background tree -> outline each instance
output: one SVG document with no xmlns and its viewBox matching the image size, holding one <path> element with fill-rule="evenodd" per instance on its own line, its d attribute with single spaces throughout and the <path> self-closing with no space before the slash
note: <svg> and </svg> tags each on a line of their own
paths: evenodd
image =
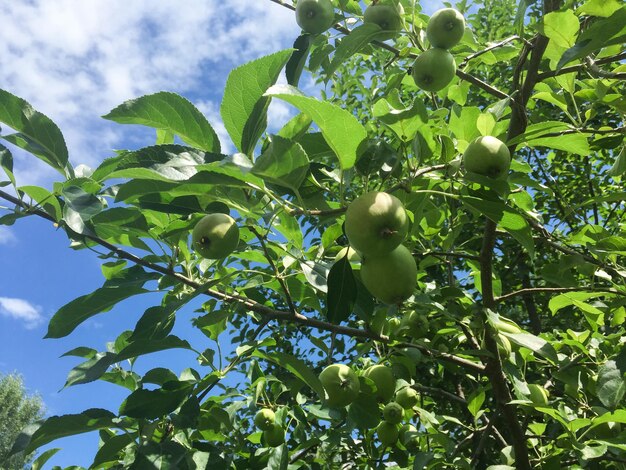
<svg viewBox="0 0 626 470">
<path fill-rule="evenodd" d="M 20 376 L 12 374 L 0 376 L 0 468 L 8 470 L 21 470 L 32 459 L 32 455 L 27 457 L 21 452 L 11 456 L 9 454 L 13 445 L 23 428 L 43 418 L 43 404 L 41 398 L 36 395 L 29 395 Z"/>
<path fill-rule="evenodd" d="M 103 352 L 85 346 L 66 353 L 84 359 L 68 376 L 67 386 L 103 380 L 130 390 L 117 412 L 92 408 L 78 415 L 51 417 L 15 448 L 29 452 L 62 436 L 97 430 L 101 440 L 92 468 L 143 468 L 148 465 L 181 468 L 468 468 L 623 468 L 626 461 L 624 391 L 625 248 L 623 175 L 626 170 L 624 107 L 626 8 L 618 2 L 481 2 L 457 4 L 469 25 L 460 43 L 450 46 L 456 65 L 455 78 L 438 92 L 427 93 L 417 88 L 409 73 L 417 57 L 430 47 L 424 33 L 429 20 L 412 1 L 380 1 L 403 20 L 403 32 L 386 31 L 364 18 L 362 4 L 351 0 L 331 2 L 337 17 L 332 32 L 298 37 L 293 48 L 254 61 L 232 71 L 225 90 L 220 114 L 237 153 L 225 156 L 212 126 L 189 101 L 165 91 L 123 103 L 104 117 L 123 124 L 141 124 L 156 128 L 156 141 L 143 149 L 119 151 L 95 169 L 73 168 L 58 127 L 19 98 L 0 90 L 0 120 L 18 132 L 1 136 L 56 168 L 66 178 L 50 189 L 19 186 L 13 177 L 10 151 L 1 146 L 2 165 L 15 194 L 0 192 L 13 206 L 0 220 L 7 225 L 31 214 L 51 221 L 66 233 L 75 248 L 102 248 L 104 286 L 63 306 L 50 321 L 47 338 L 64 338 L 85 320 L 132 296 L 154 290 L 163 293 L 162 301 L 139 316 L 134 330 L 122 332 Z M 374 299 L 360 281 L 359 262 L 337 255 L 348 243 L 343 227 L 345 210 L 354 199 L 374 189 L 395 195 L 405 208 L 411 222 L 405 244 L 418 266 L 414 294 L 404 302 L 390 305 Z M 206 213 L 230 213 L 239 225 L 239 245 L 225 260 L 202 259 L 189 244 L 190 233 Z M 480 136 L 494 136 L 505 142 L 513 158 L 507 178 L 494 178 L 465 171 L 462 154 Z M 336 362 L 347 365 L 360 376 L 358 387 L 350 376 L 350 389 L 359 391 L 348 406 L 330 406 L 318 374 Z M 198 362 L 178 375 L 157 366 L 141 375 L 132 367 L 139 356 L 174 348 L 195 351 Z M 185 305 L 197 309 L 192 324 L 206 336 L 206 344 L 193 344 L 171 332 Z M 267 106 L 272 98 L 292 104 L 299 114 L 267 133 Z M 384 389 L 390 385 L 398 401 L 409 386 L 420 395 L 409 402 L 400 423 Z M 322 100 L 307 96 L 296 88 L 305 69 L 322 89 Z M 258 411 L 272 409 L 276 426 L 253 424 Z M 394 379 L 379 380 L 370 367 L 387 366 Z M 275 85 L 283 69 L 289 85 Z M 293 10 L 292 3 L 271 0 Z"/>
</svg>

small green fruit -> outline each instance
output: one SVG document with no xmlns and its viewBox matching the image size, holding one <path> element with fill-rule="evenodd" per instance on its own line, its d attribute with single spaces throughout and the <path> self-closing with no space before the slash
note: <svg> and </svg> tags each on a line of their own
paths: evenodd
<svg viewBox="0 0 626 470">
<path fill-rule="evenodd" d="M 400 304 L 412 295 L 416 286 L 417 274 L 417 266 L 412 254 L 405 246 L 401 245 L 389 253 L 379 256 L 364 256 L 361 267 L 361 282 L 373 296 L 388 304 Z"/>
<path fill-rule="evenodd" d="M 360 388 L 360 384 L 359 379 L 355 372 L 348 366 L 343 364 L 334 364 L 326 367 L 320 374 L 319 378 L 328 396 L 326 401 L 329 406 L 334 407 L 344 407 L 350 404 L 357 398 Z"/>
<path fill-rule="evenodd" d="M 399 424 L 403 420 L 404 416 L 404 408 L 399 404 L 395 402 L 390 402 L 384 407 L 383 412 L 383 419 L 387 422 L 393 424 Z"/>
<path fill-rule="evenodd" d="M 373 191 L 356 198 L 348 207 L 345 218 L 345 232 L 352 247 L 359 252 L 366 255 L 381 255 L 391 252 L 403 241 L 407 234 L 409 221 L 404 207 L 399 199 L 387 193 Z"/>
<path fill-rule="evenodd" d="M 380 38 L 382 40 L 394 39 L 402 29 L 402 15 L 404 12 L 403 7 L 398 3 L 392 0 L 385 0 L 368 6 L 365 11 L 363 19 L 364 23 L 373 23 L 378 25 L 387 34 L 382 34 Z"/>
<path fill-rule="evenodd" d="M 402 327 L 406 332 L 407 335 L 413 339 L 419 339 L 424 337 L 428 335 L 429 329 L 429 323 L 428 319 L 425 314 L 421 314 L 415 311 L 412 311 L 405 315 L 402 321 Z"/>
<path fill-rule="evenodd" d="M 410 451 L 414 451 L 418 449 L 419 445 L 419 441 L 418 432 L 415 426 L 409 424 L 405 424 L 400 428 L 399 435 L 399 441 L 404 445 L 406 449 Z"/>
<path fill-rule="evenodd" d="M 484 136 L 476 139 L 469 144 L 463 155 L 463 164 L 466 171 L 471 172 L 492 178 L 500 178 L 506 176 L 510 167 L 511 157 L 508 147 L 501 141 L 495 137 L 489 136 Z"/>
<path fill-rule="evenodd" d="M 397 442 L 399 435 L 399 431 L 397 425 L 383 421 L 377 426 L 376 431 L 379 442 L 381 443 L 383 447 L 388 447 L 393 445 Z"/>
<path fill-rule="evenodd" d="M 453 57 L 447 50 L 440 48 L 432 48 L 423 52 L 415 59 L 412 69 L 412 76 L 417 86 L 423 90 L 431 92 L 435 92 L 443 89 L 451 82 L 456 73 L 456 64 Z"/>
<path fill-rule="evenodd" d="M 548 406 L 548 394 L 547 390 L 543 387 L 537 384 L 528 384 L 528 388 L 530 392 L 529 398 L 535 405 L 540 406 Z"/>
<path fill-rule="evenodd" d="M 334 24 L 334 10 L 330 0 L 298 0 L 296 7 L 296 21 L 303 31 L 314 35 L 319 34 L 329 29 Z"/>
<path fill-rule="evenodd" d="M 506 336 L 502 335 L 498 335 L 496 339 L 497 344 L 499 353 L 503 359 L 508 359 L 512 352 L 512 346 L 510 340 Z"/>
<path fill-rule="evenodd" d="M 395 338 L 401 325 L 401 320 L 396 317 L 392 317 L 387 320 L 387 324 L 385 330 L 384 328 L 384 333 L 385 333 L 391 338 Z"/>
<path fill-rule="evenodd" d="M 277 447 L 285 442 L 285 433 L 284 429 L 281 425 L 277 424 L 272 424 L 271 427 L 264 431 L 263 432 L 263 437 L 266 445 L 270 447 Z"/>
<path fill-rule="evenodd" d="M 239 230 L 233 218 L 226 214 L 220 213 L 213 213 L 205 216 L 196 224 L 192 232 L 192 247 L 203 257 L 209 259 L 223 259 L 235 250 L 239 242 Z"/>
<path fill-rule="evenodd" d="M 426 33 L 429 41 L 433 47 L 449 49 L 459 43 L 465 32 L 465 20 L 462 14 L 454 8 L 445 8 L 435 12 L 431 17 L 426 28 Z"/>
<path fill-rule="evenodd" d="M 363 376 L 373 381 L 376 386 L 376 397 L 382 402 L 387 402 L 394 396 L 396 381 L 392 369 L 382 364 L 378 364 L 369 367 L 363 372 Z"/>
<path fill-rule="evenodd" d="M 414 389 L 410 387 L 405 387 L 397 392 L 395 399 L 396 402 L 405 409 L 410 409 L 417 405 L 419 398 L 418 392 Z"/>
<path fill-rule="evenodd" d="M 265 408 L 258 411 L 254 418 L 254 422 L 257 427 L 258 428 L 263 431 L 270 429 L 274 425 L 275 419 L 275 413 L 270 409 Z"/>
</svg>

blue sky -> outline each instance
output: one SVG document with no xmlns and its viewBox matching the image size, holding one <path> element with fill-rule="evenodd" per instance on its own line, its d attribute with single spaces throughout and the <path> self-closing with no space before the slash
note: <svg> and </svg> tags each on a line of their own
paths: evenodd
<svg viewBox="0 0 626 470">
<path fill-rule="evenodd" d="M 225 151 L 232 150 L 219 117 L 219 103 L 228 72 L 241 63 L 291 46 L 299 31 L 291 11 L 266 0 L 156 0 L 96 0 L 87 2 L 80 0 L 0 0 L 0 58 L 0 87 L 28 101 L 56 122 L 65 135 L 72 163 L 94 167 L 112 154 L 112 149 L 137 148 L 154 143 L 154 130 L 135 126 L 122 126 L 99 118 L 123 101 L 162 90 L 177 92 L 191 100 L 205 114 L 220 136 Z M 41 394 L 48 415 L 75 413 L 94 406 L 115 410 L 128 391 L 113 385 L 98 383 L 76 386 L 60 391 L 71 368 L 81 360 L 59 356 L 77 346 L 87 346 L 102 350 L 125 329 L 131 329 L 146 308 L 159 303 L 159 296 L 149 295 L 124 302 L 111 311 L 91 319 L 65 339 L 43 340 L 48 321 L 58 308 L 102 285 L 99 260 L 93 252 L 69 250 L 67 238 L 48 222 L 33 217 L 19 220 L 13 227 L 0 226 L 0 373 L 20 372 L 29 391 Z M 52 446 L 63 448 L 45 466 L 89 465 L 98 445 L 96 433 L 56 441 Z M 50 188 L 57 175 L 33 157 L 14 151 L 17 185 L 39 185 Z M 138 360 L 138 368 L 145 371 L 158 363 L 178 372 L 186 367 L 198 367 L 193 353 L 169 351 Z M 174 333 L 192 341 L 207 341 L 186 325 L 193 312 L 191 307 L 182 313 Z M 293 112 L 285 103 L 273 102 L 270 111 L 269 122 L 284 123 Z M 435 2 L 424 9 L 431 13 Z"/>
</svg>

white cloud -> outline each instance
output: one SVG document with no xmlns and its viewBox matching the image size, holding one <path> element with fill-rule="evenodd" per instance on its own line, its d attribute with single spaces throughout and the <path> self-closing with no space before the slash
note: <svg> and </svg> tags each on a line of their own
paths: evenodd
<svg viewBox="0 0 626 470">
<path fill-rule="evenodd" d="M 34 0 L 27 2 L 0 1 L 0 15 L 3 19 L 0 31 L 0 56 L 3 60 L 0 76 L 1 87 L 27 100 L 37 109 L 52 118 L 64 133 L 73 163 L 95 166 L 104 158 L 112 155 L 112 150 L 128 143 L 129 136 L 142 136 L 141 145 L 149 145 L 154 134 L 150 130 L 111 123 L 98 118 L 124 101 L 145 94 L 166 90 L 199 97 L 203 101 L 219 103 L 228 71 L 235 66 L 257 57 L 289 47 L 299 31 L 291 11 L 267 0 L 192 0 L 185 2 L 174 0 L 135 0 L 131 2 L 124 0 Z M 42 184 L 55 174 L 29 156 L 15 152 L 15 169 L 19 184 Z M 219 121 L 212 120 L 217 129 Z"/>
<path fill-rule="evenodd" d="M 16 243 L 17 239 L 13 233 L 8 227 L 0 226 L 0 245 L 11 245 L 15 243 Z"/>
<path fill-rule="evenodd" d="M 19 298 L 0 297 L 0 315 L 22 321 L 27 329 L 33 329 L 39 326 L 45 320 L 41 313 L 41 307 L 33 305 L 27 301 Z"/>
</svg>

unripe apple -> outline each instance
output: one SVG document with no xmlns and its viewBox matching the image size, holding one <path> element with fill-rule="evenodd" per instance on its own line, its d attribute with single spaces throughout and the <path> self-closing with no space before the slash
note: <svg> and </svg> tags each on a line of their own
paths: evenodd
<svg viewBox="0 0 626 470">
<path fill-rule="evenodd" d="M 345 219 L 345 232 L 352 247 L 359 252 L 366 255 L 381 255 L 391 252 L 403 241 L 407 234 L 409 221 L 404 207 L 399 199 L 387 193 L 373 191 L 358 197 L 347 208 Z"/>
<path fill-rule="evenodd" d="M 427 317 L 425 314 L 414 311 L 406 313 L 402 321 L 402 328 L 409 337 L 413 339 L 419 339 L 425 337 L 429 331 L 429 322 Z"/>
<path fill-rule="evenodd" d="M 419 441 L 417 428 L 411 424 L 405 424 L 400 428 L 399 435 L 399 441 L 404 445 L 407 450 L 412 451 L 416 450 L 419 446 Z"/>
<path fill-rule="evenodd" d="M 363 284 L 374 297 L 388 304 L 400 304 L 411 296 L 415 289 L 417 274 L 417 266 L 412 254 L 405 246 L 401 245 L 391 252 L 380 256 L 365 256 L 362 261 L 361 270 L 361 279 Z"/>
<path fill-rule="evenodd" d="M 405 409 L 410 409 L 417 405 L 419 398 L 418 392 L 414 389 L 410 387 L 406 387 L 399 390 L 396 395 L 395 399 L 396 403 L 397 403 Z"/>
<path fill-rule="evenodd" d="M 281 425 L 277 424 L 272 424 L 267 430 L 263 431 L 263 437 L 265 442 L 267 446 L 272 447 L 277 447 L 285 442 L 285 433 L 284 429 Z"/>
<path fill-rule="evenodd" d="M 296 7 L 296 21 L 303 31 L 312 34 L 319 34 L 329 29 L 334 24 L 334 10 L 330 0 L 298 0 Z"/>
<path fill-rule="evenodd" d="M 452 55 L 446 49 L 438 48 L 432 48 L 423 52 L 415 59 L 412 69 L 412 76 L 417 86 L 423 90 L 431 92 L 435 92 L 444 89 L 453 79 L 456 72 L 456 64 Z"/>
<path fill-rule="evenodd" d="M 397 442 L 399 435 L 399 431 L 397 425 L 383 421 L 377 426 L 376 431 L 379 441 L 383 447 L 388 447 L 393 445 Z"/>
<path fill-rule="evenodd" d="M 375 394 L 379 401 L 383 402 L 387 402 L 394 396 L 396 381 L 392 369 L 382 364 L 379 364 L 368 367 L 363 373 L 363 377 L 367 378 L 373 381 L 376 386 L 376 390 Z"/>
<path fill-rule="evenodd" d="M 426 34 L 431 45 L 438 48 L 449 49 L 459 43 L 465 32 L 465 20 L 462 14 L 454 8 L 445 8 L 437 11 L 431 16 L 426 29 Z"/>
<path fill-rule="evenodd" d="M 275 419 L 275 413 L 270 409 L 265 408 L 258 411 L 254 418 L 254 422 L 257 427 L 258 428 L 263 431 L 270 429 L 274 425 Z"/>
<path fill-rule="evenodd" d="M 404 12 L 402 5 L 393 0 L 379 0 L 377 3 L 373 3 L 366 8 L 363 19 L 364 23 L 373 23 L 378 25 L 381 29 L 387 33 L 382 35 L 379 39 L 384 40 L 395 38 L 402 28 L 402 15 Z"/>
<path fill-rule="evenodd" d="M 508 147 L 501 141 L 495 137 L 491 136 L 482 136 L 472 141 L 468 146 L 463 155 L 463 164 L 466 171 L 475 173 L 492 178 L 500 178 L 507 175 L 511 161 L 511 156 Z"/>
<path fill-rule="evenodd" d="M 196 224 L 192 232 L 192 246 L 196 252 L 206 259 L 219 259 L 224 258 L 234 251 L 239 242 L 239 230 L 234 219 L 227 214 L 219 213 L 213 213 L 205 216 Z"/>
<path fill-rule="evenodd" d="M 320 374 L 319 378 L 326 392 L 327 396 L 326 403 L 332 407 L 343 407 L 348 405 L 354 401 L 357 397 L 360 389 L 360 385 L 359 378 L 349 366 L 342 364 L 335 364 L 327 366 Z"/>
<path fill-rule="evenodd" d="M 383 419 L 387 422 L 393 424 L 399 424 L 403 420 L 404 416 L 404 408 L 399 404 L 395 402 L 390 402 L 384 407 L 383 412 Z"/>
</svg>

